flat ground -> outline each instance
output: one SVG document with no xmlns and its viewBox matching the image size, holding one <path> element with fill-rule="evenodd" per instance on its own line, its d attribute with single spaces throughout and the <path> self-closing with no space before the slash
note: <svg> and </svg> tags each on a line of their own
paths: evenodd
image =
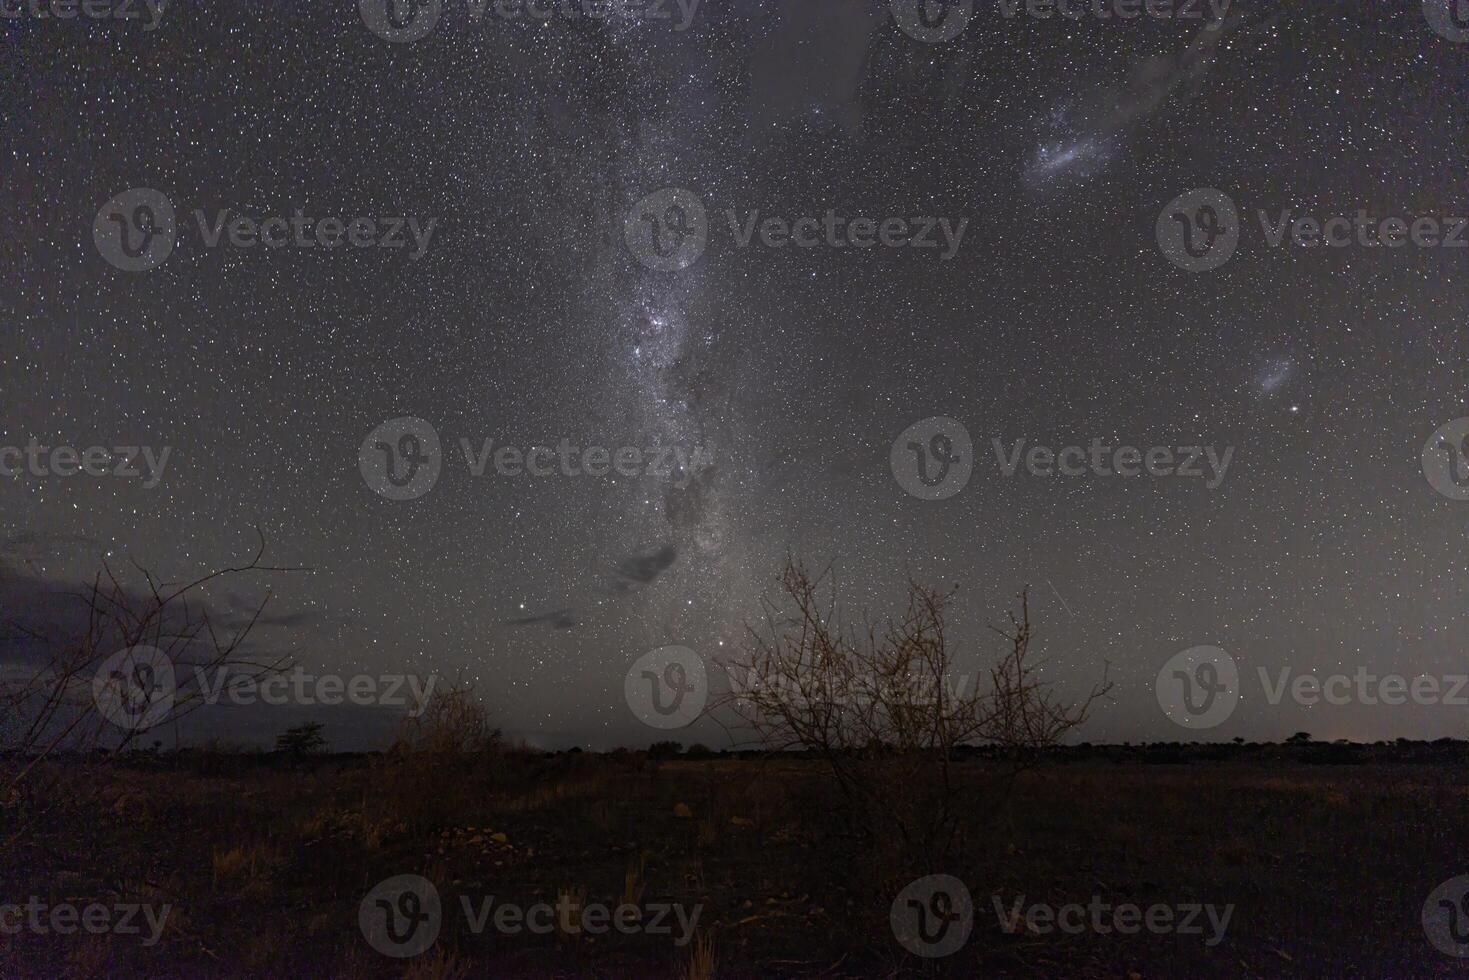
<svg viewBox="0 0 1469 980">
<path fill-rule="evenodd" d="M 1431 945 L 1419 917 L 1436 885 L 1469 870 L 1469 770 L 1455 751 L 1348 758 L 1263 749 L 1226 758 L 1152 764 L 1144 755 L 1097 752 L 1046 763 L 1021 777 L 1007 794 L 987 789 L 994 764 L 974 759 L 960 768 L 978 789 L 964 806 L 969 840 L 962 854 L 928 868 L 904 870 L 835 839 L 839 801 L 814 761 L 733 758 L 651 760 L 639 753 L 499 756 L 452 768 L 359 756 L 291 763 L 272 756 L 209 756 L 59 763 L 41 775 L 45 795 L 0 809 L 1 839 L 20 833 L 0 855 L 0 903 L 170 904 L 160 940 L 149 947 L 141 936 L 42 933 L 31 928 L 0 938 L 0 974 L 7 976 L 703 976 L 694 949 L 712 941 L 713 977 L 967 975 L 1037 977 L 1462 976 L 1469 967 Z M 677 945 L 681 931 L 670 914 L 670 935 L 473 930 L 460 901 L 532 904 L 564 895 L 613 907 L 632 898 L 649 921 L 658 903 L 700 908 L 694 943 Z M 1224 936 L 1212 947 L 1205 917 L 1202 935 L 1005 931 L 995 905 L 1025 904 L 1234 905 Z M 893 900 L 915 872 L 953 874 L 973 894 L 973 931 L 961 950 L 939 960 L 917 957 L 898 944 L 888 917 Z M 359 905 L 378 882 L 405 873 L 432 880 L 445 909 L 437 942 L 417 958 L 397 961 L 372 949 L 359 925 Z"/>
</svg>

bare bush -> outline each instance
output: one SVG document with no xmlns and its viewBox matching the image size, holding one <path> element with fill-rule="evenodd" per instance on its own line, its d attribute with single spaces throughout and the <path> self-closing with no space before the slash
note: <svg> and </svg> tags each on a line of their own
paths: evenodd
<svg viewBox="0 0 1469 980">
<path fill-rule="evenodd" d="M 272 596 L 270 591 L 243 620 L 233 614 L 221 624 L 200 595 L 205 586 L 220 580 L 260 573 L 304 571 L 264 565 L 265 539 L 257 530 L 260 545 L 249 563 L 220 569 L 183 584 L 162 582 L 149 570 L 134 564 L 138 585 L 130 589 L 106 561 L 89 586 L 70 594 L 79 604 L 81 627 L 58 634 L 14 618 L 5 625 L 11 642 L 24 642 L 43 651 L 37 667 L 17 673 L 14 664 L 0 680 L 0 709 L 6 723 L 0 727 L 0 752 L 15 763 L 7 781 L 0 783 L 0 801 L 13 799 L 41 762 L 59 751 L 86 753 L 104 747 L 114 753 L 126 751 L 150 731 L 171 726 L 202 705 L 204 692 L 186 678 L 131 725 L 114 725 L 98 708 L 96 689 L 110 686 L 128 708 L 138 708 L 130 678 L 98 676 L 109 660 L 121 651 L 150 649 L 181 671 L 230 671 L 233 682 L 253 681 L 289 668 L 290 657 L 257 658 L 246 650 L 246 642 Z"/>
<path fill-rule="evenodd" d="M 425 704 L 418 705 L 401 721 L 393 751 L 401 754 L 424 755 L 442 758 L 460 758 L 483 753 L 499 747 L 502 732 L 491 726 L 486 709 L 474 696 L 473 685 L 457 681 L 453 686 L 433 692 Z"/>
<path fill-rule="evenodd" d="M 398 734 L 381 767 L 381 799 L 391 817 L 416 830 L 429 830 L 450 824 L 474 809 L 474 803 L 501 775 L 499 767 L 484 765 L 501 747 L 501 730 L 491 727 L 485 707 L 475 698 L 472 684 L 457 682 L 434 692 L 424 704 L 417 704 L 400 722 Z"/>
<path fill-rule="evenodd" d="M 798 562 L 788 561 L 779 580 L 784 602 L 767 602 L 764 623 L 750 628 L 747 650 L 726 666 L 730 690 L 710 703 L 715 716 L 733 715 L 727 727 L 742 734 L 744 743 L 775 751 L 802 749 L 822 758 L 848 806 L 852 830 L 868 844 L 895 841 L 903 853 L 946 854 L 958 845 L 961 810 L 975 781 L 957 779 L 954 767 L 960 747 L 981 744 L 1000 747 L 1008 775 L 1033 762 L 1037 750 L 1054 745 L 1084 721 L 1095 701 L 1111 688 L 1105 676 L 1080 703 L 1061 703 L 1037 677 L 1029 655 L 1032 636 L 1027 595 L 1021 592 L 1019 615 L 1011 613 L 1009 628 L 990 627 L 1007 639 L 1008 649 L 991 669 L 988 689 L 954 676 L 956 665 L 945 614 L 956 593 L 909 582 L 903 614 L 849 629 L 838 614 L 834 587 L 822 594 L 827 574 L 813 576 Z"/>
<path fill-rule="evenodd" d="M 169 583 L 135 563 L 132 588 L 106 561 L 91 583 L 73 594 L 78 626 L 58 630 L 15 618 L 4 624 L 8 644 L 40 649 L 40 657 L 30 669 L 12 663 L 0 677 L 0 756 L 0 804 L 14 815 L 12 835 L 0 840 L 0 852 L 63 800 L 80 805 L 73 781 L 69 793 L 58 793 L 53 779 L 39 785 L 34 778 L 47 759 L 68 751 L 94 763 L 133 748 L 149 733 L 172 726 L 204 704 L 204 692 L 185 677 L 154 699 L 137 697 L 140 678 L 107 675 L 105 668 L 119 652 L 146 649 L 171 671 L 230 671 L 233 683 L 257 679 L 291 667 L 291 657 L 258 658 L 247 649 L 247 640 L 272 596 L 269 591 L 248 616 L 217 617 L 203 598 L 204 585 L 251 574 L 304 571 L 264 564 L 265 541 L 258 529 L 259 546 L 249 562 L 216 570 L 185 583 Z M 117 724 L 99 709 L 98 691 L 110 692 L 131 715 L 128 724 Z"/>
</svg>

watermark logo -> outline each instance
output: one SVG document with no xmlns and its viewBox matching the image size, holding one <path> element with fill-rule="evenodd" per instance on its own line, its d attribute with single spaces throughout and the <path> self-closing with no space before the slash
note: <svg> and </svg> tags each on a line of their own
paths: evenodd
<svg viewBox="0 0 1469 980">
<path fill-rule="evenodd" d="M 93 446 L 85 448 L 64 445 L 53 447 L 42 445 L 32 436 L 25 446 L 0 446 L 0 477 L 16 479 L 22 476 L 71 478 L 81 475 L 97 478 L 112 476 L 122 479 L 141 480 L 143 489 L 155 489 L 160 483 L 172 451 L 167 445 L 159 451 L 150 446 Z"/>
<path fill-rule="evenodd" d="M 1000 470 L 1006 478 L 1015 476 L 1023 461 L 1026 471 L 1032 476 L 1044 478 L 1094 476 L 1131 478 L 1146 475 L 1153 478 L 1172 477 L 1202 479 L 1207 489 L 1216 489 L 1222 484 L 1234 454 L 1234 447 L 1225 447 L 1221 453 L 1213 445 L 1169 446 L 1152 446 L 1145 449 L 1129 445 L 1112 446 L 1095 437 L 1088 446 L 1071 445 L 1058 448 L 1037 444 L 1026 449 L 1026 439 L 1017 440 L 1008 451 L 1003 442 L 996 437 L 993 447 Z"/>
<path fill-rule="evenodd" d="M 378 426 L 362 442 L 359 452 L 359 468 L 369 488 L 387 499 L 398 501 L 415 499 L 424 495 L 437 483 L 442 467 L 442 456 L 438 434 L 432 425 L 420 418 L 408 416 L 392 419 Z"/>
<path fill-rule="evenodd" d="M 391 877 L 377 884 L 360 903 L 358 920 L 362 933 L 372 948 L 386 956 L 401 959 L 414 957 L 429 949 L 437 940 L 442 924 L 442 910 L 440 896 L 434 884 L 422 876 L 408 874 Z"/>
<path fill-rule="evenodd" d="M 1046 446 L 1019 439 L 1008 445 L 1002 438 L 993 438 L 992 447 L 998 474 L 1013 479 L 1022 468 L 1031 476 L 1042 479 L 1096 477 L 1104 478 L 1171 477 L 1201 480 L 1205 488 L 1213 491 L 1223 484 L 1236 449 L 1227 445 L 1222 451 L 1211 445 L 1151 446 L 1113 445 L 1094 437 L 1088 445 Z M 963 425 L 947 417 L 933 417 L 911 425 L 892 443 L 889 465 L 898 484 L 911 495 L 928 500 L 945 499 L 961 491 L 971 477 L 976 458 L 971 439 Z"/>
<path fill-rule="evenodd" d="M 177 240 L 176 216 L 172 203 L 166 195 L 150 188 L 134 188 L 112 197 L 97 213 L 93 226 L 93 239 L 99 254 L 114 267 L 126 272 L 145 272 L 158 267 L 171 255 Z"/>
<path fill-rule="evenodd" d="M 554 19 L 565 20 L 618 21 L 635 24 L 674 20 L 676 5 L 679 17 L 672 30 L 680 33 L 688 30 L 702 0 L 466 0 L 467 20 L 472 25 L 480 25 L 489 14 L 496 21 L 543 24 Z M 397 43 L 412 43 L 427 37 L 437 26 L 443 15 L 443 0 L 359 0 L 359 11 L 364 24 L 381 39 Z"/>
<path fill-rule="evenodd" d="M 215 669 L 212 682 L 204 667 L 194 666 L 195 681 L 204 703 L 214 707 L 223 699 L 233 706 L 268 705 L 336 706 L 347 703 L 363 707 L 406 707 L 408 717 L 418 717 L 426 708 L 437 681 L 436 675 L 430 674 L 425 678 L 414 675 L 393 674 L 344 676 L 337 674 L 318 675 L 306 672 L 299 664 L 290 671 L 260 670 L 227 664 Z"/>
<path fill-rule="evenodd" d="M 1207 947 L 1217 946 L 1223 939 L 1235 909 L 1233 903 L 1220 907 L 1212 904 L 1182 903 L 1176 906 L 1158 903 L 1143 907 L 1133 903 L 1112 904 L 1094 895 L 1087 904 L 1069 903 L 1057 906 L 1046 903 L 1026 903 L 1023 894 L 1007 907 L 1000 895 L 994 894 L 991 899 L 1002 932 L 1012 935 L 1021 931 L 1039 936 L 1058 931 L 1072 936 L 1086 933 L 1133 935 L 1143 931 L 1156 935 L 1204 936 L 1206 921 L 1210 931 L 1202 944 Z"/>
<path fill-rule="evenodd" d="M 359 11 L 364 24 L 377 36 L 388 41 L 398 43 L 410 43 L 423 39 L 435 29 L 442 15 L 442 0 L 359 0 Z"/>
<path fill-rule="evenodd" d="M 1469 220 L 1461 216 L 1419 215 L 1411 218 L 1392 215 L 1380 217 L 1360 207 L 1355 214 L 1298 215 L 1293 208 L 1284 208 L 1272 215 L 1263 210 L 1257 210 L 1257 218 L 1268 247 L 1277 249 L 1289 242 L 1292 246 L 1304 248 L 1330 247 L 1401 248 L 1410 244 L 1418 248 L 1469 248 L 1469 238 L 1464 237 Z"/>
<path fill-rule="evenodd" d="M 507 443 L 497 445 L 494 438 L 483 438 L 477 447 L 469 437 L 457 441 L 470 475 L 478 479 L 493 474 L 506 478 L 591 477 L 651 477 L 668 480 L 676 489 L 682 489 L 714 464 L 713 450 L 700 444 L 689 448 L 674 445 L 632 446 L 574 445 L 564 436 L 555 445 L 537 444 L 526 447 Z M 432 488 L 440 475 L 443 457 L 437 432 L 428 422 L 411 416 L 388 421 L 369 434 L 359 449 L 359 467 L 370 489 L 390 499 L 405 500 L 422 496 Z"/>
<path fill-rule="evenodd" d="M 1373 706 L 1444 706 L 1458 708 L 1469 706 L 1469 674 L 1377 674 L 1360 665 L 1353 673 L 1319 674 L 1313 671 L 1296 672 L 1288 665 L 1277 668 L 1257 667 L 1255 673 L 1265 702 L 1276 707 L 1288 698 L 1302 707 L 1360 705 Z M 1243 693 L 1244 681 L 1233 658 L 1217 647 L 1193 647 L 1168 660 L 1156 679 L 1157 700 L 1166 714 L 1182 727 L 1193 729 L 1215 728 L 1230 716 Z"/>
<path fill-rule="evenodd" d="M 191 212 L 202 246 L 212 250 L 226 245 L 238 249 L 335 249 L 342 246 L 407 250 L 407 261 L 417 261 L 427 252 L 438 223 L 435 217 L 425 221 L 413 215 L 315 217 L 298 208 L 289 216 L 282 214 L 254 216 L 226 208 L 209 215 L 201 208 Z M 122 193 L 103 206 L 93 223 L 93 238 L 99 253 L 111 264 L 124 271 L 143 272 L 159 267 L 172 253 L 180 236 L 173 203 L 162 193 L 144 187 Z"/>
<path fill-rule="evenodd" d="M 1432 29 L 1445 38 L 1456 43 L 1462 43 L 1469 40 L 1469 0 L 1424 0 L 1423 4 L 1425 17 Z"/>
<path fill-rule="evenodd" d="M 816 706 L 829 710 L 866 710 L 874 706 L 909 708 L 959 703 L 972 682 L 968 674 L 953 676 L 946 672 L 937 677 L 926 675 L 892 676 L 880 672 L 830 673 L 818 669 L 793 672 L 760 670 L 748 667 L 726 666 L 730 689 L 741 702 L 765 704 L 775 701 L 783 705 Z"/>
<path fill-rule="evenodd" d="M 684 489 L 695 475 L 713 465 L 713 451 L 704 446 L 695 444 L 690 451 L 681 446 L 657 445 L 649 447 L 621 446 L 614 449 L 604 446 L 573 446 L 568 438 L 562 437 L 555 447 L 542 444 L 523 448 L 509 443 L 496 446 L 493 439 L 483 439 L 477 451 L 470 439 L 460 438 L 459 445 L 471 475 L 477 478 L 484 477 L 492 461 L 495 473 L 503 477 L 521 477 L 546 478 L 557 474 L 567 477 L 589 476 L 596 478 L 607 477 L 613 472 L 626 477 L 647 476 L 669 479 L 677 489 Z"/>
<path fill-rule="evenodd" d="M 614 929 L 621 934 L 672 935 L 677 924 L 679 934 L 673 943 L 681 948 L 691 942 L 703 910 L 702 903 L 689 908 L 680 903 L 639 903 L 623 902 L 613 907 L 597 902 L 589 902 L 563 891 L 554 903 L 541 901 L 526 905 L 498 900 L 494 895 L 483 896 L 459 895 L 459 903 L 468 932 L 478 937 L 491 928 L 500 935 L 603 935 Z M 373 888 L 359 905 L 359 927 L 372 948 L 394 959 L 407 959 L 422 954 L 436 942 L 443 926 L 443 905 L 436 887 L 424 877 L 408 874 L 388 878 Z"/>
<path fill-rule="evenodd" d="M 943 43 L 958 37 L 965 29 L 973 16 L 974 0 L 890 0 L 889 6 L 895 22 L 903 33 L 916 40 L 927 43 Z"/>
<path fill-rule="evenodd" d="M 1228 719 L 1235 709 L 1240 698 L 1240 686 L 1238 666 L 1232 657 L 1220 648 L 1212 646 L 1196 646 L 1176 654 L 1163 665 L 1155 680 L 1156 698 L 1162 710 L 1172 721 L 1187 729 L 1198 730 L 1216 727 Z"/>
<path fill-rule="evenodd" d="M 955 953 L 966 943 L 974 924 L 974 911 L 970 892 L 962 881 L 950 875 L 939 874 L 922 877 L 910 883 L 896 897 L 890 909 L 890 923 L 895 939 L 909 952 L 924 958 L 941 958 Z"/>
<path fill-rule="evenodd" d="M 1015 19 L 1022 11 L 1032 19 L 1047 20 L 1058 18 L 1073 21 L 1086 19 L 1127 21 L 1142 18 L 1183 21 L 1208 19 L 1216 25 L 1222 22 L 1230 7 L 1232 0 L 997 0 L 1001 15 L 1007 19 Z"/>
<path fill-rule="evenodd" d="M 262 246 L 272 251 L 288 247 L 299 249 L 334 249 L 346 243 L 355 248 L 407 249 L 407 261 L 416 262 L 426 253 L 438 224 L 438 218 L 423 220 L 414 215 L 327 217 L 312 216 L 297 208 L 290 217 L 280 214 L 257 217 L 225 209 L 219 210 L 210 218 L 201 208 L 193 212 L 200 239 L 206 248 L 215 249 L 226 243 L 237 249 L 251 249 Z"/>
<path fill-rule="evenodd" d="M 1469 875 L 1461 875 L 1443 882 L 1432 891 L 1423 905 L 1421 916 L 1422 927 L 1429 941 L 1442 953 L 1457 958 L 1469 958 Z"/>
<path fill-rule="evenodd" d="M 1168 204 L 1158 216 L 1155 231 L 1158 244 L 1163 255 L 1176 266 L 1191 272 L 1211 271 L 1223 265 L 1232 257 L 1239 244 L 1241 228 L 1237 210 L 1232 199 L 1221 191 L 1211 188 L 1200 188 L 1180 195 Z"/>
<path fill-rule="evenodd" d="M 827 209 L 823 216 L 805 215 L 795 217 L 767 216 L 762 220 L 759 209 L 741 213 L 729 208 L 724 214 L 737 248 L 749 248 L 756 240 L 767 249 L 782 249 L 792 246 L 804 249 L 822 247 L 867 249 L 879 244 L 888 248 L 939 249 L 939 261 L 949 261 L 958 253 L 970 219 L 929 216 L 889 216 L 879 220 L 869 216 L 848 217 L 837 213 L 835 209 Z"/>
<path fill-rule="evenodd" d="M 948 417 L 929 417 L 908 427 L 895 439 L 890 452 L 890 467 L 896 481 L 909 494 L 922 500 L 942 500 L 955 495 L 967 485 L 974 467 L 974 451 L 970 434 L 962 424 Z"/>
<path fill-rule="evenodd" d="M 163 651 L 154 646 L 140 645 L 118 651 L 102 663 L 93 678 L 93 699 L 98 711 L 103 718 L 125 731 L 140 732 L 156 726 L 166 718 L 174 705 L 177 689 L 173 663 Z"/>
<path fill-rule="evenodd" d="M 624 239 L 631 253 L 645 266 L 656 271 L 667 272 L 681 271 L 696 262 L 707 247 L 709 234 L 707 213 L 702 201 L 693 192 L 679 188 L 667 188 L 646 195 L 633 206 L 626 216 L 624 228 Z"/>
<path fill-rule="evenodd" d="M 157 944 L 167 923 L 172 907 L 169 903 L 156 907 L 150 904 L 118 903 L 111 905 L 95 902 L 81 907 L 69 901 L 51 905 L 36 896 L 30 896 L 25 905 L 14 903 L 0 903 L 0 934 L 13 936 L 25 932 L 40 935 L 73 935 L 80 931 L 93 935 L 143 936 L 143 921 L 150 931 L 141 941 L 142 946 L 151 947 Z"/>
<path fill-rule="evenodd" d="M 1421 456 L 1423 474 L 1432 488 L 1445 497 L 1455 500 L 1469 500 L 1469 416 L 1445 424 L 1435 431 L 1424 444 Z"/>
<path fill-rule="evenodd" d="M 1213 26 L 1221 23 L 1231 4 L 1231 0 L 986 0 L 994 3 L 1004 20 L 1013 20 L 1022 15 L 1035 20 L 1063 20 L 1075 22 L 1086 19 L 1128 21 L 1142 18 L 1183 21 L 1211 19 Z M 900 30 L 913 39 L 927 43 L 941 43 L 953 40 L 963 32 L 974 15 L 974 0 L 889 0 L 890 10 Z"/>
<path fill-rule="evenodd" d="M 485 896 L 476 904 L 469 895 L 460 895 L 460 902 L 470 933 L 480 936 L 492 921 L 495 931 L 503 935 L 517 936 L 525 932 L 541 935 L 557 932 L 566 936 L 607 934 L 610 927 L 623 934 L 672 935 L 675 920 L 679 927 L 679 935 L 674 940 L 674 946 L 685 947 L 692 939 L 703 910 L 702 904 L 696 904 L 690 909 L 681 903 L 621 903 L 614 907 L 598 902 L 586 902 L 563 892 L 555 903 L 539 902 L 526 906 L 511 902 L 497 902 L 495 896 Z"/>
<path fill-rule="evenodd" d="M 156 30 L 171 0 L 0 0 L 0 19 L 13 20 L 75 20 L 79 18 L 96 21 L 104 20 L 131 21 L 142 20 L 145 10 L 149 20 L 142 29 L 146 33 Z"/>
<path fill-rule="evenodd" d="M 1257 208 L 1254 213 L 1267 249 L 1291 247 L 1309 250 L 1320 248 L 1400 249 L 1411 245 L 1417 248 L 1469 249 L 1469 217 L 1448 215 L 1377 215 L 1362 207 L 1353 214 L 1339 213 L 1308 214 L 1289 206 L 1272 212 Z M 1161 252 L 1174 264 L 1193 273 L 1219 268 L 1236 253 L 1243 226 L 1232 198 L 1217 190 L 1205 187 L 1179 196 L 1160 212 L 1155 230 Z"/>
<path fill-rule="evenodd" d="M 665 646 L 649 652 L 638 658 L 627 671 L 624 682 L 625 699 L 633 714 L 650 727 L 661 729 L 674 729 L 686 727 L 697 719 L 703 711 L 708 698 L 707 670 L 701 658 L 691 649 L 681 646 Z"/>
<path fill-rule="evenodd" d="M 958 253 L 969 224 L 967 216 L 954 220 L 930 215 L 873 217 L 868 215 L 846 216 L 829 207 L 822 215 L 779 216 L 767 214 L 758 209 L 741 211 L 732 207 L 722 212 L 735 248 L 744 249 L 757 245 L 771 250 L 827 248 L 865 250 L 879 245 L 892 249 L 937 250 L 939 262 L 949 261 Z M 700 258 L 708 244 L 711 231 L 706 206 L 695 194 L 683 189 L 667 189 L 644 196 L 629 212 L 624 223 L 624 237 L 630 251 L 646 266 L 657 271 L 680 271 Z"/>
<path fill-rule="evenodd" d="M 1469 703 L 1463 692 L 1469 685 L 1469 675 L 1459 674 L 1434 675 L 1418 674 L 1410 678 L 1400 674 L 1377 675 L 1360 665 L 1353 675 L 1337 673 L 1322 676 L 1311 672 L 1293 675 L 1289 665 L 1273 673 L 1263 665 L 1256 670 L 1267 701 L 1272 706 L 1279 705 L 1288 692 L 1295 704 L 1310 707 L 1323 703 L 1335 706 L 1351 704 L 1398 706 L 1402 705 L 1466 707 Z"/>
</svg>

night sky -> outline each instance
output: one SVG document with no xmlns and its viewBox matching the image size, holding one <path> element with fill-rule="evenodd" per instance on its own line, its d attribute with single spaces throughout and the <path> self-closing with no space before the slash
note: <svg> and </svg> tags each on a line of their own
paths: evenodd
<svg viewBox="0 0 1469 980">
<path fill-rule="evenodd" d="M 1203 20 L 1010 17 L 984 0 L 954 38 L 912 37 L 878 0 L 711 0 L 667 19 L 497 18 L 445 0 L 442 16 L 420 41 L 379 37 L 355 2 L 178 3 L 141 20 L 0 19 L 0 446 L 148 447 L 171 450 L 156 487 L 141 478 L 24 473 L 0 481 L 0 595 L 9 616 L 45 608 L 108 560 L 182 580 L 250 554 L 259 525 L 274 563 L 312 571 L 232 582 L 207 596 L 220 609 L 246 609 L 273 589 L 269 620 L 253 636 L 260 649 L 290 650 L 308 670 L 430 673 L 473 680 L 497 724 L 537 745 L 643 744 L 665 735 L 639 722 L 623 698 L 624 673 L 639 656 L 668 644 L 694 649 L 708 663 L 737 651 L 786 555 L 832 564 L 844 605 L 895 612 L 905 578 L 961 587 L 952 633 L 976 672 L 994 656 L 984 622 L 999 618 L 1028 583 L 1045 678 L 1073 697 L 1099 680 L 1106 662 L 1117 685 L 1079 737 L 1093 740 L 1284 737 L 1301 729 L 1322 740 L 1469 735 L 1469 706 L 1271 705 L 1260 694 L 1259 667 L 1275 672 L 1469 674 L 1469 507 L 1425 478 L 1424 447 L 1439 428 L 1467 415 L 1469 248 L 1271 245 L 1257 214 L 1436 217 L 1446 229 L 1466 214 L 1469 45 L 1435 28 L 1418 0 L 1235 4 L 1221 27 Z M 996 463 L 994 444 L 1233 449 L 1218 485 L 1205 478 L 1031 475 Z M 663 474 L 475 476 L 460 446 L 680 447 L 690 464 Z M 1158 706 L 1158 671 L 1180 651 L 1207 645 L 1229 652 L 1245 679 L 1234 715 L 1195 736 Z M 377 238 L 401 217 L 430 230 L 420 253 L 406 220 L 399 247 L 239 247 L 218 214 L 372 220 Z M 963 426 L 973 443 L 967 484 L 942 500 L 910 492 L 895 474 L 894 443 L 911 425 L 946 417 Z M 1170 203 L 1199 188 L 1226 194 L 1237 210 L 1238 244 L 1226 263 L 1190 272 L 1160 243 Z M 172 205 L 177 243 L 154 269 L 126 271 L 104 256 L 119 194 L 149 187 Z M 431 425 L 440 447 L 433 484 L 410 500 L 374 491 L 372 433 L 400 418 Z M 935 219 L 932 247 L 856 246 L 821 223 Z M 644 246 L 648 219 L 708 244 L 688 264 Z M 812 217 L 810 245 L 766 246 L 757 221 Z M 270 738 L 284 727 L 274 716 L 235 720 Z M 718 745 L 721 734 L 705 722 L 676 734 Z"/>
</svg>

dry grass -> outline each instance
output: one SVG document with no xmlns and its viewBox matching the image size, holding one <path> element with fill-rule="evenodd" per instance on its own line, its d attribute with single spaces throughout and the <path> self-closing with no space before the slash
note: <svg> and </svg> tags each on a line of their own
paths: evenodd
<svg viewBox="0 0 1469 980">
<path fill-rule="evenodd" d="M 623 888 L 619 901 L 620 905 L 640 906 L 647 887 L 646 872 L 648 852 L 640 852 L 636 860 L 630 864 L 624 875 Z"/>
<path fill-rule="evenodd" d="M 470 967 L 460 959 L 458 955 L 440 947 L 413 960 L 407 965 L 402 975 L 403 980 L 459 980 L 470 975 Z"/>
<path fill-rule="evenodd" d="M 159 946 L 23 935 L 0 942 L 0 976 L 445 976 L 619 976 L 804 975 L 945 975 L 1191 976 L 1282 975 L 1280 949 L 1299 974 L 1342 975 L 1341 964 L 1355 963 L 1358 975 L 1434 975 L 1433 947 L 1404 942 L 1425 896 L 1469 852 L 1469 827 L 1459 820 L 1469 777 L 1461 766 L 1114 765 L 1110 762 L 1049 766 L 1020 779 L 1009 802 L 966 812 L 977 847 L 951 868 L 907 868 L 900 847 L 846 845 L 825 822 L 832 795 L 813 765 L 713 759 L 640 767 L 618 757 L 564 756 L 498 758 L 494 767 L 424 767 L 399 784 L 384 760 L 317 764 L 309 772 L 282 772 L 256 761 L 229 778 L 156 768 L 115 768 L 93 808 L 71 806 L 65 819 L 41 825 L 42 838 L 0 860 L 0 895 L 98 895 L 174 906 Z M 1207 951 L 1164 937 L 1007 937 L 983 918 L 966 950 L 942 964 L 917 963 L 893 945 L 887 914 L 895 892 L 920 873 L 952 872 L 968 882 L 982 911 L 992 891 L 1039 901 L 1237 902 L 1224 949 Z M 459 917 L 460 899 L 494 894 L 502 904 L 560 900 L 582 911 L 589 902 L 640 907 L 673 902 L 704 907 L 691 948 L 676 949 L 666 934 L 571 931 L 555 916 L 554 935 L 469 935 Z M 446 917 L 437 945 L 411 964 L 389 960 L 366 946 L 357 927 L 357 904 L 374 883 L 404 873 L 422 874 L 438 887 Z M 115 802 L 131 794 L 145 799 L 151 822 L 139 826 L 118 813 Z M 435 823 L 415 824 L 404 816 L 420 804 L 402 796 L 409 788 L 430 796 Z M 963 777 L 983 786 L 983 764 L 972 763 Z M 594 820 L 586 816 L 587 801 L 602 804 Z M 674 816 L 683 801 L 695 817 Z"/>
<path fill-rule="evenodd" d="M 212 884 L 216 893 L 229 893 L 260 898 L 270 893 L 272 872 L 283 860 L 279 844 L 269 841 L 254 841 L 225 848 L 215 847 L 212 857 Z"/>
<path fill-rule="evenodd" d="M 717 964 L 714 940 L 706 933 L 699 933 L 694 940 L 680 974 L 681 980 L 713 980 Z"/>
</svg>

